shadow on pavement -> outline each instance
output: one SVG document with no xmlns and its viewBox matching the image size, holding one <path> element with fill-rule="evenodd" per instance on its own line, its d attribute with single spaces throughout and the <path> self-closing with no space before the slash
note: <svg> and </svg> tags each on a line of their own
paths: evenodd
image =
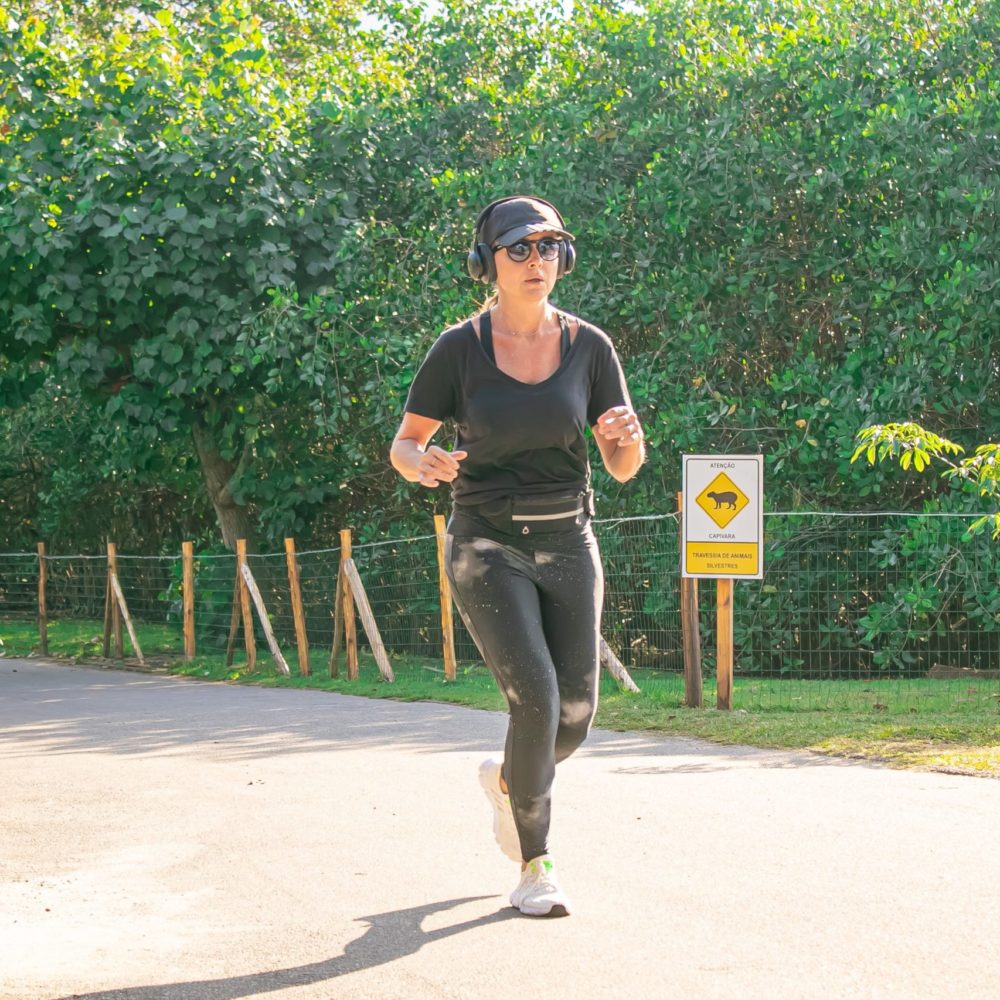
<svg viewBox="0 0 1000 1000">
<path fill-rule="evenodd" d="M 466 904 L 494 898 L 490 896 L 475 896 L 444 901 L 358 918 L 369 925 L 362 936 L 346 945 L 341 955 L 311 964 L 220 979 L 132 987 L 64 996 L 61 1000 L 225 1000 L 258 995 L 293 987 L 326 982 L 348 974 L 380 966 L 415 953 L 425 945 L 469 930 L 521 917 L 517 911 L 507 906 L 490 914 L 425 932 L 421 925 L 426 916 Z"/>
<path fill-rule="evenodd" d="M 495 751 L 507 731 L 505 714 L 443 703 L 380 700 L 323 691 L 266 688 L 117 672 L 110 674 L 88 668 L 22 661 L 0 662 L 0 747 L 9 757 L 100 752 L 129 755 L 161 754 L 201 744 L 207 757 L 219 759 L 249 759 L 341 747 L 390 746 L 412 752 Z M 835 760 L 826 756 L 712 744 L 705 741 L 656 733 L 593 731 L 582 753 L 598 757 L 647 756 L 661 759 L 647 768 L 626 765 L 616 768 L 623 774 L 672 774 L 731 769 L 735 761 L 747 767 L 784 768 L 831 765 Z"/>
<path fill-rule="evenodd" d="M 206 754 L 218 759 L 249 759 L 341 747 L 390 746 L 415 753 L 445 753 L 453 751 L 495 751 L 506 731 L 506 715 L 451 704 L 373 699 L 322 691 L 262 688 L 120 672 L 109 674 L 89 668 L 12 660 L 0 664 L 0 748 L 9 757 L 99 752 L 119 754 L 169 754 L 177 749 L 204 743 Z M 644 756 L 661 758 L 649 767 L 618 765 L 623 774 L 671 774 L 726 770 L 736 766 L 779 768 L 832 765 L 832 757 L 713 744 L 702 740 L 652 733 L 593 731 L 582 753 L 600 757 Z"/>
<path fill-rule="evenodd" d="M 0 663 L 0 749 L 11 756 L 32 756 L 36 754 L 105 752 L 124 755 L 163 753 L 204 743 L 206 754 L 227 759 L 266 757 L 338 747 L 392 746 L 426 753 L 495 748 L 504 731 L 505 721 L 498 715 L 442 704 L 384 701 L 327 692 L 259 688 L 126 673 L 103 674 L 90 669 L 21 663 L 10 673 L 10 663 Z M 447 723 L 463 710 L 496 722 L 455 728 Z"/>
</svg>

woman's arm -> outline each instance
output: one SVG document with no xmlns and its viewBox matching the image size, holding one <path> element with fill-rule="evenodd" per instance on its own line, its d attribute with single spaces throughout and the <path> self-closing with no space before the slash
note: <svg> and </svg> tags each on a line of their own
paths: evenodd
<svg viewBox="0 0 1000 1000">
<path fill-rule="evenodd" d="M 629 406 L 617 406 L 609 409 L 599 417 L 592 429 L 606 469 L 618 482 L 624 482 L 633 477 L 645 460 L 644 436 L 638 417 Z"/>
<path fill-rule="evenodd" d="M 395 436 L 390 451 L 390 461 L 394 468 L 407 480 L 432 488 L 443 482 L 452 482 L 458 474 L 460 461 L 468 455 L 465 451 L 449 452 L 437 446 L 427 444 L 441 425 L 441 421 L 406 412 Z"/>
</svg>

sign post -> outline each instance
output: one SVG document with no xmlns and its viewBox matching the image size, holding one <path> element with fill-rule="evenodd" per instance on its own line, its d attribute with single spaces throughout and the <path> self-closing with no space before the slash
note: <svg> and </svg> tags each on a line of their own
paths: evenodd
<svg viewBox="0 0 1000 1000">
<path fill-rule="evenodd" d="M 683 455 L 682 578 L 717 579 L 717 708 L 729 710 L 732 700 L 733 647 L 733 584 L 735 579 L 761 579 L 763 575 L 763 455 L 717 456 Z"/>
</svg>

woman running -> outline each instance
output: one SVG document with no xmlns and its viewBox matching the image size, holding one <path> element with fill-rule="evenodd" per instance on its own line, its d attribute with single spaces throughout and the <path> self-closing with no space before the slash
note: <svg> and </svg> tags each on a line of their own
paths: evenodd
<svg viewBox="0 0 1000 1000">
<path fill-rule="evenodd" d="M 504 755 L 482 762 L 478 777 L 493 806 L 495 838 L 506 855 L 521 863 L 521 879 L 509 899 L 522 913 L 534 916 L 565 916 L 571 905 L 558 883 L 548 844 L 554 766 L 569 756 L 587 736 L 597 705 L 603 576 L 598 547 L 589 522 L 594 513 L 586 430 L 590 425 L 606 469 L 620 482 L 633 477 L 644 460 L 643 430 L 631 404 L 619 359 L 609 337 L 596 327 L 555 307 L 548 299 L 560 277 L 572 271 L 575 260 L 574 238 L 553 205 L 537 197 L 515 196 L 492 202 L 477 218 L 467 268 L 474 279 L 495 287 L 479 315 L 444 331 L 431 347 L 411 385 L 402 421 L 391 448 L 391 463 L 406 480 L 430 487 L 451 483 L 453 506 L 446 541 L 446 567 L 460 615 L 507 700 L 509 719 Z M 456 432 L 453 451 L 429 443 L 444 421 L 454 420 Z"/>
</svg>

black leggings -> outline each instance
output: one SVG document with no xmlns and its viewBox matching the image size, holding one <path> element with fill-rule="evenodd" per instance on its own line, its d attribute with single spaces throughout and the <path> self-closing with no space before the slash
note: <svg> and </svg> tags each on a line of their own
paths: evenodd
<svg viewBox="0 0 1000 1000">
<path fill-rule="evenodd" d="M 523 857 L 527 861 L 546 853 L 551 811 L 551 790 L 556 764 L 568 757 L 585 740 L 596 710 L 599 666 L 599 627 L 603 596 L 603 575 L 598 547 L 589 524 L 563 532 L 533 535 L 530 541 L 514 534 L 504 543 L 493 538 L 448 533 L 445 561 L 455 601 L 467 627 L 506 698 L 509 714 L 503 774 L 509 788 Z"/>
</svg>

